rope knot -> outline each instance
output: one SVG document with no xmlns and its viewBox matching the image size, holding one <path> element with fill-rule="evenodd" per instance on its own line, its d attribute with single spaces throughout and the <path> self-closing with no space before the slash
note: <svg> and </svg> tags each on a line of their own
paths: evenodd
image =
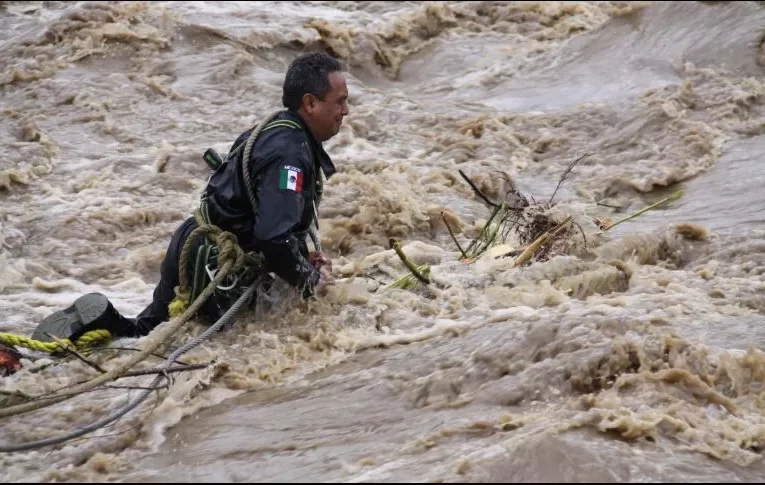
<svg viewBox="0 0 765 485">
<path fill-rule="evenodd" d="M 191 305 L 191 289 L 188 281 L 189 267 L 191 263 L 191 250 L 194 240 L 199 237 L 207 237 L 213 240 L 218 249 L 218 268 L 222 270 L 216 275 L 214 280 L 217 286 L 227 274 L 238 271 L 245 265 L 245 254 L 239 245 L 235 234 L 225 231 L 214 225 L 206 223 L 199 210 L 196 210 L 195 217 L 198 227 L 192 231 L 183 245 L 179 259 L 179 286 L 175 288 L 176 297 L 171 303 L 169 309 L 169 317 L 175 317 L 183 313 Z M 210 295 L 199 295 L 206 300 Z M 227 263 L 229 265 L 228 269 L 224 269 Z M 215 289 L 212 285 L 210 292 Z"/>
<path fill-rule="evenodd" d="M 232 271 L 237 271 L 243 267 L 245 260 L 245 254 L 239 245 L 236 237 L 232 232 L 220 231 L 215 238 L 215 242 L 219 249 L 218 258 L 218 264 L 220 268 L 224 263 L 229 261 L 232 262 Z"/>
</svg>

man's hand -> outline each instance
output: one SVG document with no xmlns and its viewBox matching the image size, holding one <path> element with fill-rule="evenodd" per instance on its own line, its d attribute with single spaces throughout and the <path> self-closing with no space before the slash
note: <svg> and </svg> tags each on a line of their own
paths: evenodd
<svg viewBox="0 0 765 485">
<path fill-rule="evenodd" d="M 328 290 L 328 286 L 334 285 L 335 283 L 332 273 L 332 263 L 330 258 L 322 251 L 315 251 L 310 253 L 308 259 L 311 264 L 319 271 L 320 279 L 316 289 L 316 295 L 321 297 L 326 296 Z"/>
<path fill-rule="evenodd" d="M 330 258 L 322 251 L 314 251 L 309 253 L 308 258 L 309 262 L 318 270 L 325 266 L 329 268 L 330 274 L 332 269 L 332 263 Z"/>
</svg>

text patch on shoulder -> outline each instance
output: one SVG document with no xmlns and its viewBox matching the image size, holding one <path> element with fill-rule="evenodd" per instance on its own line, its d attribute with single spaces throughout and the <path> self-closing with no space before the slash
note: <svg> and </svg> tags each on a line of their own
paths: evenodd
<svg viewBox="0 0 765 485">
<path fill-rule="evenodd" d="M 279 189 L 292 191 L 298 193 L 302 193 L 303 178 L 303 174 L 300 168 L 288 165 L 286 165 L 280 170 L 279 185 Z"/>
</svg>

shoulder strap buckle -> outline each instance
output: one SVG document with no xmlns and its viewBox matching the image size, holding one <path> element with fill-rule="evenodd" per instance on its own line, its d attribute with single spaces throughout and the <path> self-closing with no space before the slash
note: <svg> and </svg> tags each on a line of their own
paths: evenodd
<svg viewBox="0 0 765 485">
<path fill-rule="evenodd" d="M 203 155 L 204 160 L 211 169 L 211 170 L 216 171 L 224 162 L 218 153 L 212 148 L 208 148 Z"/>
</svg>

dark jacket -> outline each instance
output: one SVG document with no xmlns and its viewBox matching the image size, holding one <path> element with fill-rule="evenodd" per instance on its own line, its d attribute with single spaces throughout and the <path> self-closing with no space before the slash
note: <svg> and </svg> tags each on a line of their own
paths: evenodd
<svg viewBox="0 0 765 485">
<path fill-rule="evenodd" d="M 297 113 L 286 111 L 277 116 L 277 120 L 289 120 L 301 127 L 280 126 L 264 130 L 255 142 L 249 162 L 252 185 L 257 204 L 257 213 L 253 212 L 242 172 L 244 145 L 252 130 L 242 133 L 234 143 L 229 153 L 233 154 L 241 144 L 240 149 L 212 175 L 205 190 L 208 212 L 212 224 L 235 234 L 241 247 L 246 251 L 259 251 L 264 255 L 267 271 L 273 272 L 293 286 L 312 292 L 319 280 L 319 272 L 307 261 L 308 251 L 305 241 L 306 234 L 315 217 L 314 206 L 318 207 L 322 181 L 319 170 L 329 179 L 335 172 L 335 167 L 321 144 L 317 142 Z"/>
</svg>

